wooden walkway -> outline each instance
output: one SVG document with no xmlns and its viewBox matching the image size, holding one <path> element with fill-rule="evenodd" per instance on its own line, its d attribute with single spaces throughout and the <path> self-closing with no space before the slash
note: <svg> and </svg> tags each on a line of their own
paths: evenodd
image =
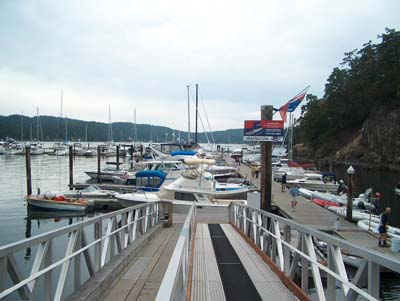
<svg viewBox="0 0 400 301">
<path fill-rule="evenodd" d="M 319 230 L 326 231 L 334 231 L 336 234 L 352 243 L 362 247 L 370 249 L 398 258 L 400 258 L 400 253 L 391 252 L 390 248 L 382 248 L 378 247 L 378 241 L 377 237 L 366 231 L 359 228 L 355 223 L 351 223 L 318 205 L 300 196 L 296 198 L 298 201 L 295 211 L 291 211 L 291 198 L 287 189 L 285 192 L 281 192 L 281 184 L 276 182 L 272 181 L 272 203 L 279 208 L 280 212 L 285 216 L 294 220 L 302 224 L 307 225 Z M 241 164 L 239 168 L 239 171 L 242 176 L 250 179 L 255 186 L 260 187 L 260 181 L 251 175 L 251 170 L 247 165 Z M 338 217 L 340 222 L 337 231 L 334 227 Z"/>
<path fill-rule="evenodd" d="M 152 241 L 151 240 L 143 250 L 137 254 L 131 262 L 120 275 L 120 278 L 116 280 L 108 290 L 106 295 L 99 299 L 108 301 L 125 300 L 154 300 L 157 293 L 171 257 L 177 241 L 182 225 L 183 224 L 174 224 L 168 228 L 162 228 Z"/>
<path fill-rule="evenodd" d="M 211 240 L 208 224 L 197 224 L 193 265 L 192 291 L 191 300 L 195 301 L 202 300 L 226 300 L 223 284 L 219 271 L 218 265 Z M 259 256 L 230 224 L 221 224 L 222 229 L 239 258 L 262 300 L 299 300 L 296 296 L 285 287 L 277 276 L 265 263 Z"/>
</svg>

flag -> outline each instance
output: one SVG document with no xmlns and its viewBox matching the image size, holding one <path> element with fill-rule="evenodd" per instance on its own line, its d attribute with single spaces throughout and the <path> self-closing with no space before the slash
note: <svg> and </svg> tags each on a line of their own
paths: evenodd
<svg viewBox="0 0 400 301">
<path fill-rule="evenodd" d="M 309 87 L 308 87 L 305 89 L 290 100 L 285 104 L 278 109 L 279 112 L 283 121 L 286 122 L 286 113 L 289 112 L 293 112 L 301 102 L 304 98 L 306 94 Z"/>
</svg>

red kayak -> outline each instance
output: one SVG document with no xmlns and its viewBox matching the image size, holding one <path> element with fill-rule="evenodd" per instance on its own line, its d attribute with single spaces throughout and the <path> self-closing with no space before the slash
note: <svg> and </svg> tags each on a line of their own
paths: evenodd
<svg viewBox="0 0 400 301">
<path fill-rule="evenodd" d="M 324 207 L 330 206 L 339 207 L 341 206 L 341 204 L 334 202 L 329 201 L 321 199 L 313 198 L 312 201 L 318 205 Z"/>
</svg>

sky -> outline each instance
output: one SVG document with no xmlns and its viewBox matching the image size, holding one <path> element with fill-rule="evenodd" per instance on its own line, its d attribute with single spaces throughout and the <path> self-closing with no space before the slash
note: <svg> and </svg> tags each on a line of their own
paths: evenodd
<svg viewBox="0 0 400 301">
<path fill-rule="evenodd" d="M 242 128 L 244 120 L 259 120 L 261 105 L 279 107 L 310 84 L 309 92 L 322 98 L 326 80 L 334 68 L 339 66 L 346 52 L 359 48 L 370 40 L 377 44 L 377 35 L 385 32 L 385 27 L 399 29 L 400 1 L 341 0 L 245 1 L 190 1 L 132 1 L 71 0 L 65 1 L 35 0 L 1 0 L 0 5 L 0 115 L 22 114 L 34 117 L 38 106 L 40 115 L 61 116 L 61 90 L 63 94 L 62 116 L 89 121 L 109 122 L 109 114 L 112 122 L 133 122 L 136 107 L 136 123 L 161 125 L 180 130 L 188 130 L 187 84 L 190 86 L 191 130 L 194 130 L 194 115 L 195 83 L 199 84 L 199 110 L 204 126 L 199 121 L 199 130 L 223 130 L 231 128 Z"/>
</svg>

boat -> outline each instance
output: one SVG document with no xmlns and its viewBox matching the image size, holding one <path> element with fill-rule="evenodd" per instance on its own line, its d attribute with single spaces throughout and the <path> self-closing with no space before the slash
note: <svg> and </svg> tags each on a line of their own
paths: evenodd
<svg viewBox="0 0 400 301">
<path fill-rule="evenodd" d="M 167 173 L 161 170 L 142 170 L 137 172 L 126 177 L 122 176 L 117 178 L 118 177 L 113 178 L 115 183 L 123 185 L 134 186 L 139 190 L 146 191 L 159 191 L 160 188 L 164 183 L 167 177 Z"/>
<path fill-rule="evenodd" d="M 113 177 L 115 176 L 119 176 L 126 175 L 126 173 L 129 173 L 129 170 L 125 169 L 120 169 L 119 166 L 123 163 L 110 162 L 106 162 L 106 167 L 100 171 L 100 179 L 104 181 L 113 181 Z M 97 179 L 98 177 L 98 172 L 96 171 L 85 171 L 85 172 L 89 177 L 93 179 Z"/>
<path fill-rule="evenodd" d="M 353 221 L 357 221 L 365 219 L 365 220 L 369 220 L 370 216 L 369 212 L 364 210 L 354 210 L 353 208 L 352 213 L 352 217 Z M 336 214 L 337 215 L 345 218 L 346 217 L 347 209 L 346 207 L 339 207 L 329 206 L 324 208 Z M 371 214 L 371 221 L 376 222 L 374 223 L 379 223 L 380 219 L 379 215 L 377 215 Z"/>
<path fill-rule="evenodd" d="M 312 199 L 312 191 L 304 188 L 299 188 L 299 194 L 304 197 L 310 200 Z"/>
<path fill-rule="evenodd" d="M 360 220 L 357 222 L 357 226 L 362 229 L 369 231 L 371 231 L 376 234 L 379 234 L 378 228 L 379 226 L 379 222 L 370 221 L 367 219 L 362 219 L 364 220 Z M 387 235 L 391 238 L 395 238 L 400 239 L 400 228 L 395 227 L 391 226 L 388 226 L 387 233 Z"/>
<path fill-rule="evenodd" d="M 316 191 L 312 191 L 312 198 L 314 199 L 318 199 L 323 200 L 329 202 L 337 203 L 346 206 L 347 204 L 347 196 L 346 194 L 340 195 L 336 195 L 329 193 L 324 193 Z M 353 207 L 356 208 L 363 210 L 363 209 L 367 209 L 376 210 L 375 206 L 371 203 L 368 197 L 368 194 L 364 193 L 365 194 L 360 194 L 357 198 L 353 198 Z"/>
<path fill-rule="evenodd" d="M 400 195 L 400 188 L 395 188 L 394 190 L 396 195 Z"/>
<path fill-rule="evenodd" d="M 283 175 L 285 174 L 287 175 L 286 178 L 288 180 L 293 180 L 297 179 L 304 178 L 305 174 L 305 170 L 303 168 L 299 167 L 291 167 L 283 166 L 273 171 L 273 180 L 280 182 Z"/>
<path fill-rule="evenodd" d="M 305 174 L 303 178 L 292 180 L 288 180 L 287 183 L 289 185 L 300 185 L 300 187 L 312 190 L 336 192 L 339 186 L 340 185 L 335 182 L 331 182 L 324 180 L 322 174 L 312 173 L 308 174 Z"/>
<path fill-rule="evenodd" d="M 322 207 L 328 207 L 328 206 L 337 208 L 338 207 L 342 206 L 342 204 L 334 202 L 331 202 L 326 200 L 314 198 L 312 198 L 312 202 Z"/>
<path fill-rule="evenodd" d="M 72 199 L 77 198 L 112 198 L 115 194 L 116 193 L 108 190 L 104 190 L 95 185 L 92 185 L 78 191 L 47 191 L 42 194 L 48 198 L 50 198 L 62 195 L 66 198 Z"/>
<path fill-rule="evenodd" d="M 44 196 L 27 195 L 26 198 L 28 205 L 48 210 L 53 210 L 76 211 L 84 211 L 87 209 L 88 201 L 84 199 L 80 199 L 76 200 L 69 199 L 62 196 L 58 196 L 50 199 Z"/>
</svg>

